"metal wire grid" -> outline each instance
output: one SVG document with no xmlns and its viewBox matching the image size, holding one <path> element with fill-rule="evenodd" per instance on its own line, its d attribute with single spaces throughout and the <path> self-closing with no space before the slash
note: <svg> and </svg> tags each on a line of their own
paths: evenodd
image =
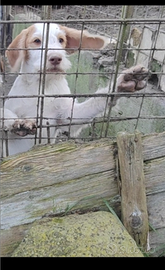
<svg viewBox="0 0 165 270">
<path fill-rule="evenodd" d="M 79 69 L 81 64 L 80 61 L 81 49 L 79 49 L 77 59 L 77 67 L 75 72 L 68 72 L 67 75 L 75 75 L 75 85 L 71 95 L 45 95 L 44 90 L 44 80 L 40 85 L 41 89 L 38 95 L 26 96 L 29 98 L 38 98 L 38 102 L 41 101 L 41 108 L 36 117 L 38 123 L 39 133 L 39 137 L 35 141 L 39 140 L 40 144 L 42 140 L 42 129 L 47 128 L 47 142 L 50 142 L 50 126 L 48 122 L 46 126 L 43 125 L 43 105 L 44 98 L 49 97 L 61 98 L 64 97 L 72 98 L 72 111 L 75 102 L 75 98 L 86 98 L 100 96 L 105 96 L 112 99 L 116 96 L 137 98 L 141 98 L 138 114 L 137 116 L 115 116 L 111 115 L 111 107 L 107 108 L 108 112 L 106 114 L 106 108 L 102 116 L 90 121 L 91 124 L 90 135 L 85 137 L 79 137 L 84 140 L 89 140 L 108 136 L 109 125 L 114 122 L 137 120 L 133 128 L 138 128 L 139 119 L 149 120 L 154 119 L 160 120 L 165 119 L 165 115 L 142 115 L 142 111 L 144 98 L 165 98 L 165 93 L 161 91 L 156 91 L 155 93 L 139 92 L 130 95 L 129 93 L 114 93 L 117 77 L 121 72 L 120 65 L 122 64 L 126 65 L 128 53 L 133 50 L 129 45 L 130 40 L 130 36 L 129 36 L 126 44 L 124 38 L 126 27 L 131 26 L 131 29 L 138 24 L 143 30 L 148 24 L 150 28 L 152 25 L 156 34 L 153 36 L 153 42 L 151 48 L 143 49 L 143 53 L 149 51 L 148 64 L 149 69 L 155 52 L 157 50 L 156 45 L 159 31 L 164 27 L 165 21 L 163 12 L 158 11 L 161 13 L 161 18 L 153 19 L 148 19 L 146 14 L 144 19 L 138 19 L 133 18 L 129 19 L 125 18 L 116 19 L 81 19 L 75 20 L 75 19 L 49 20 L 42 20 L 43 23 L 47 23 L 54 22 L 67 25 L 75 25 L 75 29 L 78 22 L 81 27 L 82 31 L 86 28 L 96 29 L 96 33 L 98 30 L 98 25 L 103 25 L 105 30 L 108 27 L 112 28 L 117 25 L 118 29 L 116 36 L 117 43 L 115 48 L 109 48 L 104 50 L 104 53 L 111 50 L 114 54 L 114 61 L 111 68 L 111 73 L 107 75 L 107 72 L 98 70 L 94 72 L 80 72 Z M 99 75 L 108 77 L 109 82 L 108 83 L 112 91 L 107 94 L 81 93 L 77 93 L 77 80 L 79 75 L 88 76 L 99 76 Z M 2 146 L 5 142 L 6 148 L 6 156 L 8 153 L 8 132 L 4 129 L 4 125 L 2 124 L 3 137 L 2 138 Z M 13 21 L 15 20 L 5 21 L 1 21 L 5 28 L 9 24 L 22 24 L 21 20 Z M 3 108 L 5 100 L 9 97 L 6 95 L 5 82 L 4 85 L 4 89 L 2 94 L 0 97 Z M 67 139 L 70 138 L 70 131 L 71 125 L 78 125 L 83 123 L 72 123 L 72 113 L 68 125 L 68 130 Z M 158 72 L 152 72 L 152 74 L 158 76 L 159 78 L 164 75 L 163 68 Z M 4 79 L 8 76 L 15 74 L 9 72 L 6 68 L 3 73 Z M 97 124 L 101 124 L 100 130 L 99 134 L 96 135 L 95 129 Z M 6 48 L 5 43 L 1 49 L 3 55 Z M 133 49 L 137 51 L 137 55 L 141 50 L 139 43 L 139 47 Z M 83 124 L 89 124 L 89 118 L 86 122 L 85 118 Z M 165 60 L 165 56 L 162 60 L 162 68 Z M 159 80 L 155 89 L 158 90 L 159 84 Z M 10 98 L 19 98 L 16 96 L 10 96 Z M 164 51 L 164 48 L 160 48 L 159 51 Z M 26 20 L 26 23 L 31 23 L 31 21 Z M 99 12 L 103 12 L 100 7 Z M 128 45 L 126 49 L 124 45 Z M 123 50 L 125 52 L 123 58 Z M 43 76 L 45 76 L 45 72 L 43 72 Z M 61 128 L 59 124 L 57 128 Z M 91 9 L 88 6 L 88 11 Z M 2 122 L 5 120 L 2 117 Z M 34 20 L 33 22 L 39 22 Z M 21 97 L 25 99 L 25 96 Z"/>
</svg>

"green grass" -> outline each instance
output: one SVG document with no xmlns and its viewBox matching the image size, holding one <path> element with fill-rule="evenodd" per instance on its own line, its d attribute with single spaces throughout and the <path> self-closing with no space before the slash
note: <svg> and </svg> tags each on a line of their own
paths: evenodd
<svg viewBox="0 0 165 270">
<path fill-rule="evenodd" d="M 117 215 L 113 209 L 105 199 L 103 199 L 103 201 L 107 207 L 108 209 L 115 217 L 121 225 L 123 227 L 124 227 L 125 230 L 124 224 L 123 226 L 123 224 L 120 219 L 119 219 Z"/>
</svg>

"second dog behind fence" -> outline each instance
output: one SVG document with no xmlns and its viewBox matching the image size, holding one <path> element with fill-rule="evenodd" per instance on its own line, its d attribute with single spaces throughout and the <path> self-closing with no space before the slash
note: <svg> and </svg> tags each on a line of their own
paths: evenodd
<svg viewBox="0 0 165 270">
<path fill-rule="evenodd" d="M 39 23 L 31 26 L 21 32 L 12 42 L 7 49 L 6 54 L 10 65 L 13 71 L 19 71 L 19 74 L 14 83 L 8 95 L 8 99 L 5 101 L 4 110 L 1 111 L 2 129 L 8 130 L 8 149 L 6 152 L 5 139 L 3 145 L 3 156 L 11 155 L 29 150 L 35 143 L 47 143 L 47 124 L 50 124 L 49 132 L 50 142 L 54 143 L 58 132 L 65 133 L 69 133 L 70 137 L 77 137 L 85 125 L 83 124 L 89 122 L 100 113 L 104 112 L 109 105 L 114 106 L 119 96 L 114 97 L 113 103 L 110 97 L 104 95 L 112 91 L 108 87 L 99 89 L 95 93 L 96 95 L 80 103 L 76 99 L 69 95 L 71 94 L 65 75 L 66 71 L 70 68 L 71 64 L 68 58 L 69 55 L 80 49 L 100 50 L 107 46 L 110 40 L 102 36 L 89 34 L 87 31 L 81 31 L 53 23 L 47 24 Z M 148 71 L 141 64 L 124 71 L 118 78 L 116 85 L 116 92 L 133 92 L 144 88 L 146 84 L 145 80 L 148 75 Z"/>
</svg>

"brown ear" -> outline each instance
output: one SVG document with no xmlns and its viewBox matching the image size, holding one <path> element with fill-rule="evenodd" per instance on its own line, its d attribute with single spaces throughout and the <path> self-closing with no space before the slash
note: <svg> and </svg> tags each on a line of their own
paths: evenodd
<svg viewBox="0 0 165 270">
<path fill-rule="evenodd" d="M 60 26 L 63 31 L 65 32 L 67 40 L 66 49 L 72 48 L 73 49 L 80 49 L 78 48 L 85 49 L 102 49 L 107 45 L 110 43 L 110 39 L 107 38 L 102 36 L 97 35 L 93 35 L 88 32 L 89 31 L 84 30 L 82 35 L 82 31 L 67 27 L 63 26 Z M 69 50 L 69 53 L 74 53 L 75 50 Z"/>
<path fill-rule="evenodd" d="M 27 29 L 26 29 L 22 31 L 21 32 L 12 42 L 8 47 L 6 51 L 6 55 L 8 59 L 10 65 L 13 71 L 18 71 L 20 67 L 21 62 L 24 58 L 26 53 L 24 50 L 19 50 L 25 48 L 25 42 L 27 33 Z"/>
</svg>

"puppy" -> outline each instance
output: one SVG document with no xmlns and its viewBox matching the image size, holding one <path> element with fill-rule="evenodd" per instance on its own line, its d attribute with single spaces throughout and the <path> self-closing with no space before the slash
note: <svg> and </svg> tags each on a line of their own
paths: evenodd
<svg viewBox="0 0 165 270">
<path fill-rule="evenodd" d="M 70 91 L 65 76 L 66 71 L 70 68 L 71 64 L 68 58 L 69 55 L 80 49 L 90 49 L 97 50 L 105 48 L 111 40 L 102 36 L 89 34 L 88 31 L 82 31 L 53 23 L 47 24 L 39 23 L 31 26 L 21 32 L 12 42 L 7 49 L 6 55 L 11 66 L 12 71 L 19 71 L 20 73 L 16 79 L 8 95 L 4 108 L 1 113 L 1 128 L 8 131 L 8 153 L 6 153 L 5 141 L 3 139 L 3 156 L 8 154 L 11 155 L 29 150 L 35 143 L 47 143 L 47 124 L 49 123 L 50 142 L 54 143 L 59 130 L 66 133 L 69 132 L 71 137 L 77 137 L 84 126 L 83 122 L 89 122 L 100 113 L 104 112 L 107 102 L 107 97 L 92 97 L 81 103 L 74 99 L 69 97 Z M 149 72 L 143 66 L 139 65 L 125 71 L 119 76 L 116 86 L 116 91 L 128 91 L 132 92 L 144 88 L 146 84 L 145 79 Z M 96 93 L 109 93 L 109 87 L 97 90 Z M 112 101 L 114 106 L 118 97 Z M 58 95 L 66 95 L 66 97 L 58 97 Z"/>
</svg>

